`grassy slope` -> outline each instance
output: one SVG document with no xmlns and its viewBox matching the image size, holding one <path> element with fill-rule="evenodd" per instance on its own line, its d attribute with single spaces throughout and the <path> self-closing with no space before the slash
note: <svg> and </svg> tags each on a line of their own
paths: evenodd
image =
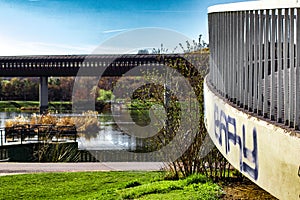
<svg viewBox="0 0 300 200">
<path fill-rule="evenodd" d="M 83 173 L 79 173 L 52 173 L 32 174 L 8 176 L 0 177 L 0 199 L 86 199 L 171 199 L 217 199 L 217 196 L 220 195 L 220 188 L 216 185 L 208 181 L 202 176 L 195 176 L 184 180 L 172 181 L 163 180 L 164 172 L 91 172 Z"/>
</svg>

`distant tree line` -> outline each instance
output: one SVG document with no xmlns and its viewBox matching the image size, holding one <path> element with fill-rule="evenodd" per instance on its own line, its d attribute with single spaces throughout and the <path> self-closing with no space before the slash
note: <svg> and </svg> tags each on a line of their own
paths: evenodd
<svg viewBox="0 0 300 200">
<path fill-rule="evenodd" d="M 12 78 L 10 79 L 1 79 L 0 84 L 0 95 L 1 99 L 0 100 L 38 100 L 39 96 L 38 97 L 38 92 L 39 84 L 38 79 L 20 78 Z"/>
<path fill-rule="evenodd" d="M 13 78 L 0 78 L 0 100 L 4 101 L 7 100 L 32 101 L 39 101 L 39 78 L 31 78 L 15 77 Z M 48 80 L 48 89 L 49 101 L 71 101 L 72 97 L 73 87 L 75 79 L 74 77 L 50 77 Z M 107 91 L 112 90 L 114 84 L 118 78 L 116 77 L 102 77 L 99 81 L 97 89 L 102 91 L 105 90 Z M 97 92 L 96 98 L 98 98 L 101 92 Z"/>
</svg>

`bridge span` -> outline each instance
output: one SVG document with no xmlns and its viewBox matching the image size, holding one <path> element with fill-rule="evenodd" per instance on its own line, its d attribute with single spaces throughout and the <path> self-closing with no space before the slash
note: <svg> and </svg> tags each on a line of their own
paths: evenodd
<svg viewBox="0 0 300 200">
<path fill-rule="evenodd" d="M 183 54 L 166 54 L 162 55 L 152 54 L 134 54 L 112 55 L 99 55 L 94 54 L 90 55 L 45 55 L 23 56 L 0 56 L 0 77 L 40 77 L 39 91 L 40 109 L 41 114 L 48 108 L 48 77 L 53 76 L 59 77 L 66 76 L 106 76 L 121 76 L 131 69 L 138 66 L 148 66 L 167 65 L 171 62 L 177 62 L 178 58 L 183 58 Z M 100 72 L 104 72 L 101 75 Z"/>
<path fill-rule="evenodd" d="M 29 56 L 0 56 L 0 72 L 2 77 L 42 77 L 55 76 L 59 77 L 64 76 L 77 76 L 79 69 L 86 69 L 79 74 L 82 76 L 93 76 L 99 72 L 99 69 L 105 68 L 103 76 L 121 76 L 129 70 L 137 66 L 149 65 L 148 66 L 160 64 L 165 64 L 167 60 L 174 60 L 183 56 L 179 54 L 165 54 L 162 60 L 162 56 L 155 54 L 127 54 L 125 55 L 51 55 Z"/>
</svg>

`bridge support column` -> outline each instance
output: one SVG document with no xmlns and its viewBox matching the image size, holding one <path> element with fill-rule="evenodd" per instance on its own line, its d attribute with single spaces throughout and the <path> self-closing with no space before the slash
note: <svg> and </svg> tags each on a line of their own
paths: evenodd
<svg viewBox="0 0 300 200">
<path fill-rule="evenodd" d="M 45 112 L 46 110 L 47 112 L 48 106 L 48 77 L 44 76 L 42 77 L 40 77 L 39 92 L 40 111 L 41 114 Z"/>
</svg>

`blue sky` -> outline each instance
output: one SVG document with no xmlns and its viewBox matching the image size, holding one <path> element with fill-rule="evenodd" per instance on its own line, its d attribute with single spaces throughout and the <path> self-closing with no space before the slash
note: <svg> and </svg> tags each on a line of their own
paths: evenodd
<svg viewBox="0 0 300 200">
<path fill-rule="evenodd" d="M 168 29 L 176 31 L 192 39 L 198 39 L 198 35 L 202 34 L 204 40 L 208 41 L 207 24 L 207 7 L 213 5 L 223 3 L 234 2 L 237 0 L 167 0 L 163 1 L 151 0 L 65 0 L 0 0 L 0 55 L 17 55 L 40 54 L 68 54 L 89 53 L 100 44 L 113 37 L 124 32 L 139 28 L 152 27 Z"/>
</svg>

